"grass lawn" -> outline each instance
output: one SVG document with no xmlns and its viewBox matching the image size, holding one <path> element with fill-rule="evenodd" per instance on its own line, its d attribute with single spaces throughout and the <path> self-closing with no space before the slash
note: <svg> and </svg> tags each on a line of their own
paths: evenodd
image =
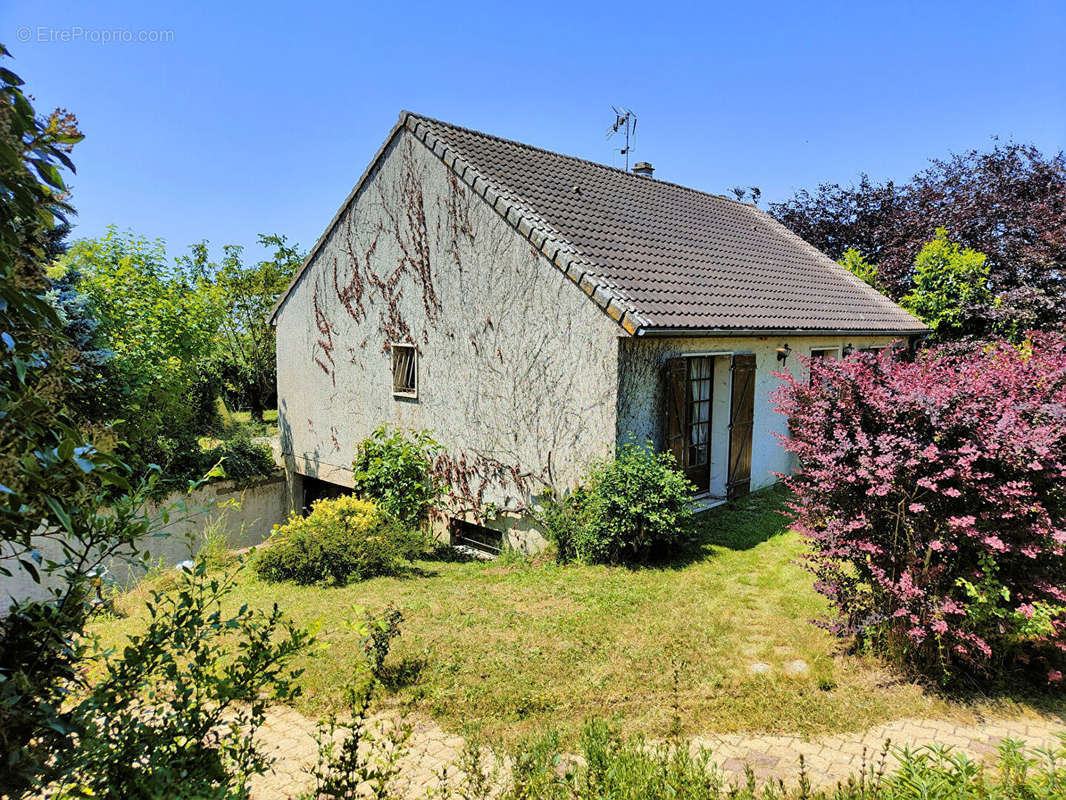
<svg viewBox="0 0 1066 800">
<path fill-rule="evenodd" d="M 266 409 L 263 414 L 263 421 L 253 420 L 250 411 L 242 411 L 226 412 L 233 426 L 253 437 L 269 437 L 277 435 L 279 431 L 277 420 L 279 412 L 275 409 Z M 206 450 L 219 444 L 219 439 L 213 435 L 200 437 L 199 441 L 200 447 Z"/>
<path fill-rule="evenodd" d="M 277 421 L 279 412 L 275 409 L 268 409 L 263 412 L 263 422 L 253 421 L 251 411 L 236 411 L 231 413 L 233 421 L 242 427 L 247 428 L 253 436 L 270 436 L 278 433 Z"/>
<path fill-rule="evenodd" d="M 314 716 L 339 707 L 344 687 L 361 664 L 357 636 L 343 625 L 357 604 L 376 611 L 391 600 L 407 617 L 388 663 L 420 672 L 416 681 L 398 687 L 389 702 L 410 701 L 450 729 L 509 741 L 552 726 L 569 742 L 587 716 L 612 717 L 624 730 L 658 738 L 669 731 L 677 709 L 684 734 L 741 731 L 816 734 L 858 729 L 900 717 L 945 716 L 971 721 L 983 713 L 1024 710 L 1025 705 L 1007 701 L 955 702 L 895 677 L 874 659 L 841 654 L 834 639 L 808 622 L 823 611 L 823 600 L 810 589 L 810 577 L 793 563 L 802 546 L 780 515 L 785 493 L 773 489 L 703 515 L 700 523 L 701 543 L 670 565 L 636 569 L 558 565 L 522 559 L 482 563 L 418 562 L 414 575 L 380 578 L 343 587 L 309 587 L 262 583 L 245 571 L 233 600 L 265 607 L 275 601 L 300 624 L 320 620 L 326 650 L 304 660 L 302 711 Z M 137 590 L 123 602 L 131 616 L 102 623 L 97 628 L 107 642 L 117 643 L 141 624 L 143 590 Z M 810 666 L 806 675 L 788 676 L 782 666 L 800 658 Z M 749 667 L 758 661 L 771 666 L 769 674 L 753 674 Z M 1045 700 L 1066 712 L 1066 700 Z"/>
</svg>

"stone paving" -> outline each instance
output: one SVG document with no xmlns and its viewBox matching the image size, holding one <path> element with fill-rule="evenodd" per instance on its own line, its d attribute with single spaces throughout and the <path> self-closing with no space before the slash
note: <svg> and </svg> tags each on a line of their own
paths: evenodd
<svg viewBox="0 0 1066 800">
<path fill-rule="evenodd" d="M 311 780 L 306 770 L 316 762 L 317 744 L 314 736 L 316 724 L 291 708 L 278 706 L 269 710 L 265 723 L 259 733 L 267 753 L 276 759 L 272 771 L 252 780 L 252 800 L 287 800 L 298 797 L 311 788 Z M 443 771 L 457 780 L 459 755 L 464 745 L 463 737 L 449 734 L 430 720 L 416 719 L 408 721 L 412 728 L 405 755 L 399 761 L 400 773 L 399 792 L 409 798 L 425 798 L 429 792 L 439 788 Z M 369 721 L 371 730 L 380 734 L 383 725 L 396 724 L 398 717 L 376 716 Z"/>
<path fill-rule="evenodd" d="M 720 769 L 742 783 L 747 763 L 760 781 L 782 779 L 787 782 L 798 777 L 800 755 L 804 760 L 808 777 L 814 786 L 832 785 L 878 760 L 886 739 L 896 746 L 913 748 L 929 744 L 949 745 L 977 759 L 992 756 L 1003 739 L 1014 739 L 1033 747 L 1056 745 L 1060 735 L 1066 735 L 1066 719 L 1027 717 L 1014 719 L 998 719 L 975 725 L 924 719 L 905 719 L 874 727 L 863 732 L 806 739 L 798 736 L 706 735 L 691 739 L 692 749 L 709 748 Z M 305 770 L 315 761 L 317 749 L 313 735 L 315 723 L 290 708 L 278 707 L 271 710 L 260 733 L 268 750 L 277 760 L 273 771 L 253 781 L 252 800 L 287 800 L 298 797 L 311 786 Z M 409 798 L 425 798 L 440 787 L 440 774 L 459 775 L 458 762 L 464 743 L 462 737 L 449 734 L 430 720 L 413 720 L 408 752 L 401 760 L 400 793 Z M 371 721 L 373 725 L 391 724 L 389 718 L 378 717 Z"/>
<path fill-rule="evenodd" d="M 749 764 L 759 780 L 793 780 L 799 775 L 799 760 L 802 755 L 808 776 L 814 786 L 832 785 L 878 762 L 887 739 L 893 746 L 914 748 L 931 744 L 948 745 L 978 760 L 995 755 L 999 744 L 1006 738 L 1020 741 L 1031 747 L 1058 745 L 1057 735 L 1066 734 L 1066 720 L 1035 718 L 1001 719 L 977 725 L 965 725 L 949 721 L 922 719 L 904 719 L 871 728 L 861 733 L 836 735 L 810 739 L 794 736 L 752 736 L 741 734 L 699 736 L 692 740 L 692 746 L 710 749 L 720 768 L 727 773 L 743 776 L 745 763 Z M 887 764 L 890 769 L 894 760 L 890 755 Z"/>
</svg>

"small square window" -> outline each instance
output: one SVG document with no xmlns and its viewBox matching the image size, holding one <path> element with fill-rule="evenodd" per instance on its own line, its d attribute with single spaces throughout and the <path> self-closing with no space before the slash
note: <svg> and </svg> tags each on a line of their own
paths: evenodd
<svg viewBox="0 0 1066 800">
<path fill-rule="evenodd" d="M 391 346 L 392 360 L 393 396 L 417 398 L 417 353 L 414 346 L 405 344 L 393 344 Z"/>
<path fill-rule="evenodd" d="M 839 348 L 812 348 L 811 353 L 811 358 L 814 359 L 818 358 L 827 359 L 836 359 L 839 355 Z"/>
</svg>

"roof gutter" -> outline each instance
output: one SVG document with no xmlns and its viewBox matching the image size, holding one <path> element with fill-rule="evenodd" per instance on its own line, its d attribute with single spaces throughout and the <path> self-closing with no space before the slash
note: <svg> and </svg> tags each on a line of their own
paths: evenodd
<svg viewBox="0 0 1066 800">
<path fill-rule="evenodd" d="M 924 336 L 930 332 L 926 329 L 912 330 L 888 329 L 846 329 L 774 328 L 758 329 L 704 328 L 642 328 L 637 331 L 636 336 L 659 337 L 696 336 L 707 337 L 739 337 L 762 336 L 795 335 L 871 335 Z"/>
</svg>

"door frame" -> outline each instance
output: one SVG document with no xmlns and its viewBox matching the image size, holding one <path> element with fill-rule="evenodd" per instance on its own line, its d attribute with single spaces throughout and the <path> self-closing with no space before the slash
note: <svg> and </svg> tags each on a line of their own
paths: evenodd
<svg viewBox="0 0 1066 800">
<path fill-rule="evenodd" d="M 709 485 L 698 487 L 694 497 L 709 496 L 729 499 L 746 494 L 747 490 L 737 494 L 730 480 L 730 467 L 732 460 L 732 414 L 734 385 L 733 370 L 737 356 L 751 356 L 755 361 L 752 375 L 753 385 L 757 377 L 758 360 L 753 350 L 702 350 L 677 352 L 668 356 L 661 362 L 664 367 L 672 359 L 712 358 L 729 357 L 728 399 L 725 404 L 725 418 L 724 423 L 726 439 L 724 473 L 721 477 L 720 489 Z M 714 411 L 716 403 L 712 402 L 708 440 L 708 446 L 710 451 L 708 463 L 709 478 L 713 480 L 713 443 L 716 418 Z M 754 398 L 750 440 L 747 448 L 753 453 L 754 439 Z M 669 450 L 666 439 L 668 432 L 664 422 L 663 433 L 663 443 L 665 449 Z M 717 366 L 712 366 L 712 393 L 717 393 L 713 388 L 714 377 Z M 740 482 L 750 485 L 750 466 L 747 480 Z M 713 492 L 724 490 L 724 496 Z M 686 368 L 686 387 L 688 373 Z"/>
</svg>

